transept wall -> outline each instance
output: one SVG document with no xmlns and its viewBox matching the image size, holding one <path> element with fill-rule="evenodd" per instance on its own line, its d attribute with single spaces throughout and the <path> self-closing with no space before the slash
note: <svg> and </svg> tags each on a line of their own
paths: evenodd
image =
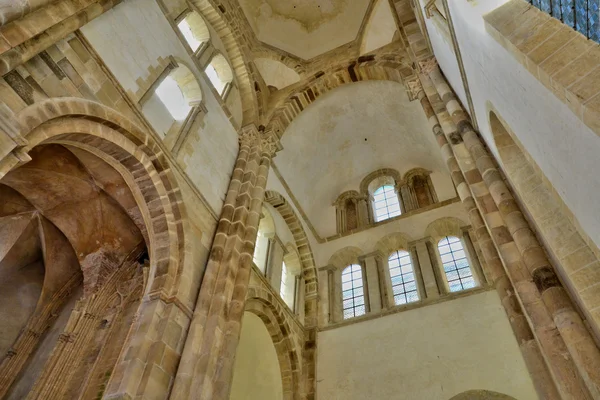
<svg viewBox="0 0 600 400">
<path fill-rule="evenodd" d="M 465 363 L 486 363 L 479 388 L 519 398 L 588 399 L 600 397 L 597 291 L 591 282 L 599 280 L 594 218 L 580 224 L 583 214 L 569 185 L 554 176 L 560 162 L 547 164 L 520 124 L 507 128 L 511 113 L 505 99 L 491 102 L 482 94 L 489 85 L 477 69 L 467 86 L 466 73 L 475 68 L 475 50 L 456 60 L 459 39 L 471 28 L 439 31 L 427 11 L 432 5 L 389 0 L 396 28 L 389 44 L 360 55 L 363 39 L 376 3 L 369 2 L 356 36 L 330 51 L 305 58 L 262 42 L 242 6 L 234 1 L 45 0 L 19 2 L 0 9 L 0 195 L 10 205 L 0 204 L 0 278 L 29 288 L 23 315 L 0 334 L 0 398 L 228 399 L 244 314 L 253 313 L 264 323 L 277 353 L 284 399 L 312 399 L 339 396 L 366 398 L 357 373 L 376 374 L 372 364 L 391 356 L 415 360 L 422 354 L 433 357 L 411 371 L 397 363 L 405 382 L 422 367 L 430 371 L 430 379 L 405 390 L 415 396 L 462 396 L 477 384 L 442 372 Z M 340 88 L 363 81 L 392 82 L 405 88 L 407 99 L 420 107 L 428 123 L 416 128 L 439 146 L 435 156 L 459 197 L 438 200 L 432 185 L 421 208 L 396 179 L 376 181 L 402 202 L 402 213 L 376 222 L 373 187 L 360 192 L 370 204 L 348 215 L 352 228 L 321 236 L 310 221 L 304 197 L 292 189 L 289 170 L 276 166 L 289 150 L 281 146 L 292 124 Z M 178 68 L 186 74 L 177 85 L 190 111 L 161 130 L 145 103 Z M 272 236 L 263 271 L 254 256 L 265 201 L 280 215 L 292 237 L 287 244 Z M 534 195 L 528 197 L 522 175 L 535 174 L 565 213 L 553 226 L 545 225 Z M 261 56 L 296 72 L 298 81 L 280 89 L 269 85 L 254 61 Z M 198 12 L 212 37 L 196 51 L 178 25 L 187 12 Z M 458 243 L 470 274 L 457 293 L 450 281 L 443 240 L 449 248 Z M 392 263 L 409 259 L 412 281 L 403 283 L 405 303 L 398 301 Z M 213 80 L 224 72 L 208 69 L 216 55 L 232 73 L 222 91 Z M 284 275 L 293 272 L 290 255 L 298 259 L 292 303 L 286 302 Z M 344 278 L 357 272 L 360 282 L 349 309 Z M 395 350 L 377 358 L 373 333 Z M 397 337 L 418 344 L 401 355 Z M 402 388 L 379 386 L 383 398 Z M 478 116 L 470 116 L 461 104 L 473 104 Z M 362 171 L 364 176 L 392 170 L 383 164 L 378 171 Z M 426 348 L 440 346 L 437 362 Z M 418 328 L 420 318 L 431 319 L 431 326 Z M 0 315 L 10 317 L 12 311 L 1 305 Z M 444 11 L 465 9 L 461 1 Z M 427 167 L 410 165 L 429 177 Z M 470 347 L 471 359 L 457 352 Z M 479 332 L 468 338 L 460 328 Z M 507 133 L 501 134 L 490 110 Z M 16 294 L 6 290 L 7 301 L 14 301 Z M 409 285 L 417 299 L 408 301 Z M 559 148 L 553 132 L 549 144 Z M 347 183 L 360 190 L 360 180 Z M 564 241 L 555 232 L 572 235 Z M 465 46 L 476 49 L 473 38 Z M 447 338 L 436 333 L 451 330 Z M 389 145 L 402 145 L 397 137 Z"/>
</svg>

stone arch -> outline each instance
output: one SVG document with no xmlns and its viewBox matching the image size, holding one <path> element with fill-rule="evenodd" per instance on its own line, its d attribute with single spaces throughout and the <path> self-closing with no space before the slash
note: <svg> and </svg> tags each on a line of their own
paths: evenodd
<svg viewBox="0 0 600 400">
<path fill-rule="evenodd" d="M 189 27 L 190 32 L 194 40 L 200 43 L 196 49 L 192 48 L 193 52 L 197 52 L 204 48 L 211 39 L 210 32 L 208 25 L 201 14 L 194 10 L 190 10 L 192 11 L 187 12 L 183 18 L 177 24 L 179 29 L 182 33 L 188 42 L 188 45 L 192 46 L 189 42 L 180 25 L 184 21 Z"/>
<path fill-rule="evenodd" d="M 451 398 L 450 400 L 516 400 L 515 398 L 501 393 L 485 390 L 471 390 L 459 394 Z"/>
<path fill-rule="evenodd" d="M 410 61 L 405 52 L 400 54 L 387 54 L 363 56 L 354 61 L 340 65 L 328 72 L 320 71 L 310 78 L 302 85 L 297 87 L 285 98 L 280 102 L 266 115 L 267 123 L 280 138 L 294 119 L 306 108 L 324 94 L 343 85 L 361 81 L 376 80 L 383 80 L 401 83 L 415 75 Z"/>
<path fill-rule="evenodd" d="M 183 258 L 183 249 L 179 249 L 179 243 L 183 243 L 182 208 L 182 199 L 173 174 L 166 158 L 156 141 L 147 133 L 116 111 L 101 104 L 79 98 L 65 98 L 50 99 L 30 105 L 14 117 L 19 130 L 29 144 L 19 150 L 26 153 L 39 144 L 55 143 L 68 144 L 88 151 L 106 161 L 118 171 L 131 174 L 126 181 L 142 211 L 142 217 L 148 230 L 149 247 L 150 257 L 154 260 L 146 293 L 157 291 L 172 292 L 178 279 Z M 5 159 L 0 164 L 0 177 L 4 176 L 10 169 L 17 166 L 16 160 Z"/>
<path fill-rule="evenodd" d="M 251 312 L 259 317 L 264 323 L 267 329 L 270 334 L 276 349 L 280 365 L 283 385 L 284 400 L 298 400 L 302 398 L 300 393 L 302 372 L 300 343 L 296 343 L 293 336 L 294 332 L 283 308 L 277 301 L 274 301 L 273 295 L 263 288 L 254 287 L 250 287 L 248 293 L 245 307 L 245 311 Z"/>
<path fill-rule="evenodd" d="M 140 210 L 140 223 L 146 227 L 147 243 L 150 264 L 144 278 L 144 285 L 140 287 L 141 304 L 136 307 L 139 319 L 134 319 L 122 347 L 138 346 L 146 340 L 146 329 L 140 324 L 144 321 L 159 324 L 161 317 L 156 317 L 157 303 L 173 305 L 180 318 L 189 318 L 195 299 L 188 298 L 192 279 L 183 279 L 185 254 L 183 219 L 185 215 L 181 193 L 167 159 L 154 137 L 140 128 L 117 111 L 98 103 L 83 99 L 66 97 L 50 99 L 33 104 L 15 115 L 14 120 L 8 121 L 22 136 L 27 143 L 18 150 L 21 161 L 13 157 L 6 157 L 0 161 L 0 179 L 13 169 L 28 161 L 28 153 L 37 146 L 55 144 L 76 148 L 94 155 L 115 169 L 123 178 Z M 135 358 L 125 360 L 123 351 L 116 361 L 114 372 L 110 377 L 105 395 L 117 393 L 124 387 L 121 383 L 135 379 L 131 374 L 131 363 L 142 362 L 146 369 L 152 369 L 161 362 L 147 359 L 147 352 L 137 351 Z M 147 388 L 142 385 L 123 389 L 142 392 Z M 191 278 L 195 273 L 187 269 L 186 274 Z M 162 332 L 156 340 L 165 340 Z M 160 389 L 167 391 L 168 386 Z M 168 315 L 165 319 L 174 318 Z"/>
<path fill-rule="evenodd" d="M 229 63 L 223 54 L 216 52 L 218 53 L 214 54 L 207 65 L 212 67 L 216 73 L 217 77 L 211 77 L 209 74 L 209 79 L 214 88 L 219 92 L 219 95 L 223 96 L 224 93 L 227 86 L 233 84 L 233 77 L 234 79 L 233 71 Z M 214 78 L 218 79 L 223 88 L 220 90 L 216 87 L 220 85 L 218 85 L 214 82 Z"/>
<path fill-rule="evenodd" d="M 261 106 L 259 103 L 260 99 L 255 90 L 255 84 L 257 80 L 255 76 L 255 72 L 251 70 L 245 57 L 242 48 L 243 38 L 241 29 L 233 29 L 234 21 L 235 18 L 233 9 L 226 10 L 222 4 L 217 8 L 211 0 L 192 0 L 191 2 L 195 10 L 202 15 L 209 25 L 213 27 L 217 35 L 221 38 L 226 49 L 230 64 L 236 78 L 242 102 L 243 113 L 242 126 L 246 125 L 258 120 Z"/>
<path fill-rule="evenodd" d="M 360 186 L 360 193 L 364 195 L 371 195 L 374 188 L 376 187 L 372 187 L 372 183 L 378 179 L 386 177 L 391 177 L 394 181 L 395 185 L 399 186 L 403 182 L 401 175 L 397 170 L 389 168 L 384 168 L 375 171 L 369 174 L 361 181 Z"/>
<path fill-rule="evenodd" d="M 409 251 L 408 243 L 412 241 L 412 240 L 407 234 L 399 232 L 395 232 L 387 235 L 382 238 L 376 243 L 375 247 L 376 251 L 379 251 L 385 258 L 389 257 L 391 253 L 398 250 L 402 250 Z"/>
<path fill-rule="evenodd" d="M 364 253 L 360 248 L 352 246 L 348 246 L 341 249 L 335 252 L 330 258 L 328 262 L 329 265 L 333 266 L 337 269 L 342 270 L 348 266 L 352 264 L 358 264 L 358 257 Z"/>
<path fill-rule="evenodd" d="M 185 99 L 191 107 L 197 105 L 203 100 L 203 93 L 198 78 L 186 64 L 186 63 L 178 58 L 174 58 L 179 65 L 168 74 L 175 80 L 175 81 L 179 87 Z"/>
<path fill-rule="evenodd" d="M 317 320 L 317 295 L 318 291 L 317 272 L 312 250 L 305 231 L 299 219 L 291 206 L 283 196 L 275 191 L 267 190 L 265 193 L 265 201 L 276 209 L 281 215 L 287 224 L 294 237 L 302 266 L 302 271 L 305 282 L 305 319 L 307 326 L 316 326 Z"/>
<path fill-rule="evenodd" d="M 279 60 L 275 60 L 271 58 L 255 58 L 254 63 L 262 76 L 267 86 L 272 86 L 279 90 L 296 83 L 300 81 L 300 75 L 293 69 L 289 67 Z"/>
<path fill-rule="evenodd" d="M 425 236 L 431 237 L 437 247 L 437 243 L 444 237 L 449 236 L 462 237 L 463 235 L 461 227 L 465 225 L 463 221 L 457 218 L 451 217 L 444 217 L 436 220 L 430 223 L 427 227 L 425 232 Z"/>
</svg>

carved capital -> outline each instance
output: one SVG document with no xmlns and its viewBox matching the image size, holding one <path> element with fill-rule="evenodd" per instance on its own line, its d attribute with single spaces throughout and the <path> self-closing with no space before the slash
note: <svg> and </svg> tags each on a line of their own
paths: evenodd
<svg viewBox="0 0 600 400">
<path fill-rule="evenodd" d="M 261 151 L 269 154 L 272 158 L 280 148 L 279 140 L 273 133 L 269 132 L 270 133 L 263 133 L 261 136 Z"/>
<path fill-rule="evenodd" d="M 253 123 L 242 128 L 239 137 L 239 141 L 240 145 L 250 146 L 257 143 L 259 139 L 260 135 L 257 128 Z"/>
<path fill-rule="evenodd" d="M 418 64 L 420 72 L 420 73 L 428 75 L 429 74 L 438 67 L 437 61 L 435 57 L 432 57 L 427 60 L 421 61 Z"/>
<path fill-rule="evenodd" d="M 410 101 L 417 100 L 420 92 L 424 90 L 423 89 L 420 80 L 417 78 L 414 79 L 406 82 L 407 91 L 409 98 Z"/>
</svg>

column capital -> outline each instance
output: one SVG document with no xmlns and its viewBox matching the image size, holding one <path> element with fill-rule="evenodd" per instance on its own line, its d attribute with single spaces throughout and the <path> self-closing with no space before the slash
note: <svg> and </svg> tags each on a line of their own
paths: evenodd
<svg viewBox="0 0 600 400">
<path fill-rule="evenodd" d="M 430 73 L 438 67 L 437 59 L 435 57 L 431 57 L 431 58 L 419 62 L 418 65 L 420 73 L 428 75 Z"/>
<path fill-rule="evenodd" d="M 370 253 L 362 255 L 358 257 L 358 261 L 361 262 L 369 258 L 379 258 L 382 260 L 384 259 L 384 255 L 383 254 L 380 250 L 377 250 Z"/>
<path fill-rule="evenodd" d="M 413 101 L 418 99 L 419 97 L 419 93 L 423 91 L 423 88 L 419 78 L 415 76 L 415 78 L 411 80 L 406 82 L 406 86 L 408 95 L 409 97 L 409 101 Z"/>
<path fill-rule="evenodd" d="M 261 132 L 260 137 L 261 151 L 267 153 L 272 157 L 276 154 L 276 152 L 282 149 L 282 147 L 277 136 L 272 132 Z"/>
<path fill-rule="evenodd" d="M 259 139 L 260 135 L 257 127 L 253 124 L 249 124 L 241 128 L 239 135 L 239 141 L 241 145 L 247 145 L 249 146 L 256 143 Z"/>
</svg>

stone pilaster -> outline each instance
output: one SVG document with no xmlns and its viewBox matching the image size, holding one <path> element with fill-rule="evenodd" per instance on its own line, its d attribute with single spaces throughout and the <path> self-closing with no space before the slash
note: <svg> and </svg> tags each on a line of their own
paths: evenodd
<svg viewBox="0 0 600 400">
<path fill-rule="evenodd" d="M 359 258 L 359 261 L 363 264 L 365 273 L 366 291 L 365 295 L 368 300 L 369 308 L 369 312 L 376 313 L 381 311 L 383 307 L 382 295 L 380 285 L 381 279 L 379 270 L 378 259 L 381 258 L 379 253 L 371 253 Z"/>
<path fill-rule="evenodd" d="M 266 265 L 266 277 L 278 293 L 281 285 L 282 273 L 282 266 L 284 258 L 285 249 L 279 238 L 276 236 L 268 238 L 268 245 Z"/>
<path fill-rule="evenodd" d="M 233 365 L 239 337 L 252 264 L 252 256 L 256 240 L 267 178 L 272 158 L 278 146 L 275 137 L 261 135 L 254 125 L 243 128 L 240 138 L 240 148 L 218 225 L 202 285 L 173 390 L 172 399 L 228 399 L 233 371 Z"/>
<path fill-rule="evenodd" d="M 518 259 L 521 269 L 509 268 L 509 272 L 526 308 L 530 307 L 532 315 L 543 316 L 543 320 L 538 319 L 545 327 L 536 331 L 547 336 L 546 340 L 553 343 L 554 362 L 559 362 L 562 366 L 560 375 L 555 371 L 559 388 L 564 396 L 574 396 L 578 398 L 600 398 L 600 352 L 562 285 L 551 264 L 501 175 L 488 151 L 471 124 L 468 114 L 463 109 L 437 67 L 429 75 L 445 108 L 456 128 L 453 143 L 474 168 L 470 172 L 474 181 L 480 189 L 486 188 L 490 192 L 482 195 L 490 202 L 485 217 L 496 239 L 499 248 L 509 248 L 510 257 Z M 547 335 L 556 329 L 560 335 L 561 341 L 554 336 Z M 549 348 L 546 353 L 547 357 L 551 353 Z M 565 350 L 565 354 L 557 355 Z"/>
<path fill-rule="evenodd" d="M 474 176 L 464 173 L 446 136 L 441 123 L 446 127 L 451 126 L 444 119 L 444 105 L 426 75 L 421 75 L 420 79 L 423 84 L 423 89 L 418 96 L 431 128 L 438 144 L 462 203 L 469 216 L 470 223 L 474 229 L 486 263 L 487 273 L 498 293 L 525 361 L 532 376 L 536 390 L 542 399 L 561 399 L 554 385 L 554 381 L 519 303 L 515 295 L 515 290 L 504 270 L 501 259 L 496 250 L 495 244 L 488 232 L 487 228 L 471 192 L 476 189 L 468 185 L 465 176 Z M 451 130 L 448 136 L 453 137 Z"/>
<path fill-rule="evenodd" d="M 369 214 L 368 197 L 364 196 L 359 198 L 357 203 L 358 223 L 358 228 L 363 227 L 369 225 L 371 222 Z"/>
<path fill-rule="evenodd" d="M 411 248 L 411 255 L 414 251 L 417 257 L 413 257 L 413 264 L 417 263 L 421 274 L 424 293 L 421 294 L 422 298 L 436 298 L 440 296 L 440 291 L 438 285 L 434 264 L 432 261 L 428 247 L 428 244 L 431 240 L 428 238 L 415 242 Z M 415 264 L 415 271 L 417 266 Z"/>
</svg>

